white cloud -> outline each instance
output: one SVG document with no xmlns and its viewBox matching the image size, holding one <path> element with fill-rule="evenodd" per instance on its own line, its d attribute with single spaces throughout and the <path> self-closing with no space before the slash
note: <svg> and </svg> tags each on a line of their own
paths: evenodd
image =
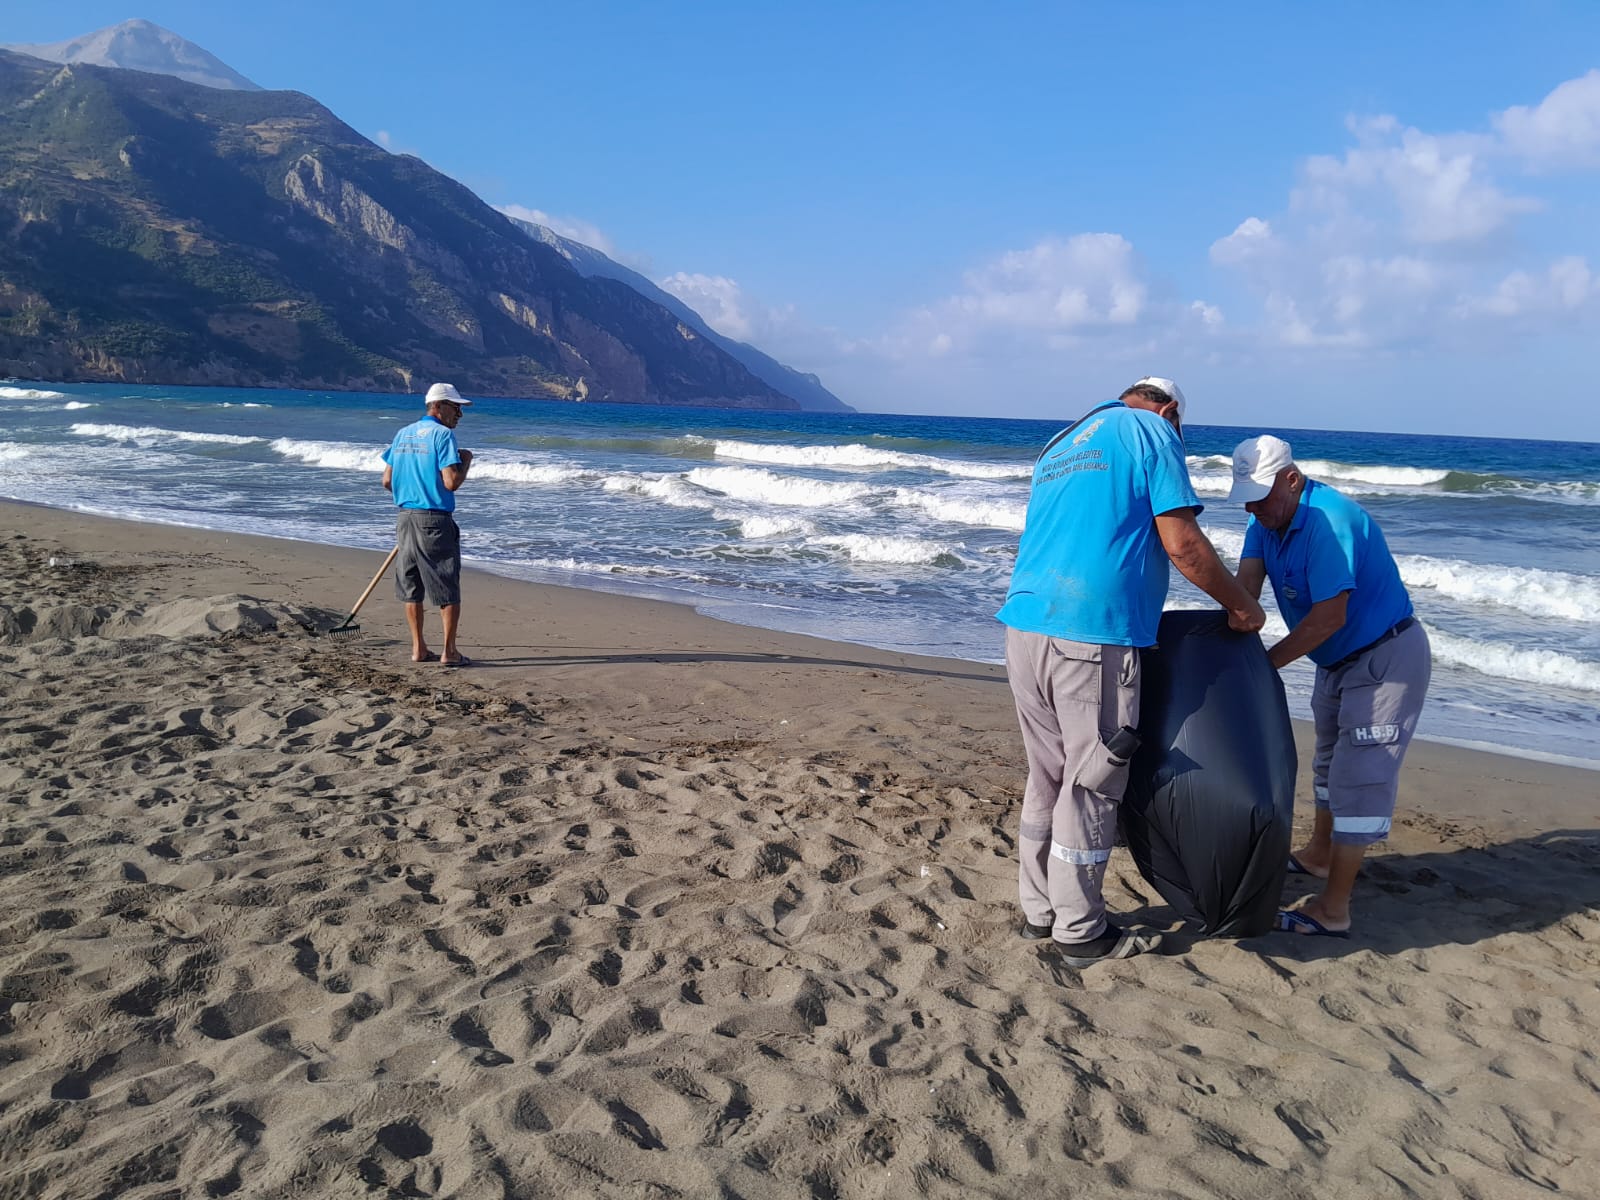
<svg viewBox="0 0 1600 1200">
<path fill-rule="evenodd" d="M 1585 258 L 1568 255 L 1555 261 L 1540 274 L 1518 269 L 1506 275 L 1490 294 L 1466 297 L 1457 308 L 1457 314 L 1465 316 L 1487 315 L 1504 318 L 1557 315 L 1574 312 L 1600 296 L 1600 281 L 1595 278 Z"/>
<path fill-rule="evenodd" d="M 961 289 L 940 301 L 912 310 L 889 332 L 872 343 L 873 352 L 896 361 L 967 358 L 983 359 L 1034 353 L 1053 356 L 1089 340 L 1104 342 L 1143 337 L 1147 325 L 1170 325 L 1182 319 L 1184 309 L 1152 300 L 1152 287 L 1134 247 L 1123 237 L 1110 232 L 1045 237 L 1030 247 L 1002 252 L 964 272 Z"/>
<path fill-rule="evenodd" d="M 1583 255 L 1570 252 L 1541 267 L 1525 262 L 1527 234 L 1557 200 L 1536 194 L 1535 171 L 1600 167 L 1600 70 L 1556 86 L 1537 106 L 1510 108 L 1491 118 L 1486 129 L 1431 132 L 1408 126 L 1392 114 L 1347 121 L 1352 144 L 1339 153 L 1307 156 L 1281 213 L 1248 217 L 1210 246 L 1209 261 L 1241 282 L 1261 306 L 1252 332 L 1268 345 L 1338 349 L 1469 344 L 1491 323 L 1532 314 L 1571 321 L 1593 314 L 1596 288 Z M 1583 223 L 1545 221 L 1573 250 L 1593 251 L 1593 235 Z"/>
<path fill-rule="evenodd" d="M 725 276 L 688 272 L 679 272 L 656 280 L 656 284 L 694 309 L 712 329 L 729 338 L 749 343 L 779 361 L 800 370 L 825 374 L 839 363 L 871 351 L 866 341 L 847 337 L 837 329 L 807 321 L 793 305 L 771 305 L 746 292 L 736 280 Z"/>
<path fill-rule="evenodd" d="M 531 208 L 516 204 L 498 205 L 498 211 L 515 218 L 545 226 L 560 236 L 600 251 L 617 260 L 618 254 L 610 238 L 596 226 L 580 219 L 553 215 L 538 209 Z"/>
<path fill-rule="evenodd" d="M 1340 158 L 1323 155 L 1307 158 L 1291 206 L 1338 225 L 1354 216 L 1357 225 L 1398 221 L 1405 238 L 1423 244 L 1475 241 L 1498 231 L 1517 215 L 1539 209 L 1537 200 L 1506 194 L 1487 177 L 1483 157 L 1484 139 L 1465 135 L 1436 136 L 1401 126 L 1392 116 L 1349 123 L 1359 142 Z"/>
<path fill-rule="evenodd" d="M 965 274 L 965 290 L 946 301 L 946 311 L 957 318 L 1017 329 L 1073 330 L 1100 325 L 1127 325 L 1138 321 L 1148 293 L 1131 245 L 1117 234 L 1092 233 L 1063 238 L 1046 238 L 1028 249 L 1007 252 Z"/>
<path fill-rule="evenodd" d="M 685 272 L 678 272 L 656 281 L 659 286 L 693 308 L 713 330 L 737 341 L 751 341 L 757 337 L 763 315 L 743 294 L 738 282 L 727 277 Z"/>
<path fill-rule="evenodd" d="M 1213 243 L 1209 251 L 1211 261 L 1220 265 L 1241 265 L 1257 261 L 1276 252 L 1279 246 L 1274 236 L 1269 222 L 1256 217 L 1249 217 L 1240 223 L 1233 233 Z"/>
<path fill-rule="evenodd" d="M 1506 152 L 1520 157 L 1534 170 L 1589 168 L 1600 166 L 1600 69 L 1592 69 L 1581 77 L 1564 82 L 1551 91 L 1537 107 L 1511 107 L 1494 117 L 1493 122 Z"/>
</svg>

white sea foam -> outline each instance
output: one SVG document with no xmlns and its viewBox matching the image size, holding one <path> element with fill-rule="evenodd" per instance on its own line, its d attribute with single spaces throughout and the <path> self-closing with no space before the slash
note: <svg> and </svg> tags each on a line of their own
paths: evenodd
<svg viewBox="0 0 1600 1200">
<path fill-rule="evenodd" d="M 0 400 L 44 400 L 67 399 L 67 394 L 56 391 L 42 389 L 22 388 L 11 386 L 0 386 Z"/>
<path fill-rule="evenodd" d="M 557 465 L 495 460 L 486 460 L 479 458 L 474 461 L 471 474 L 474 479 L 496 479 L 525 484 L 544 485 L 556 485 L 599 478 L 598 473 L 577 468 Z"/>
<path fill-rule="evenodd" d="M 727 440 L 719 440 L 714 443 L 714 452 L 720 457 L 785 466 L 912 469 L 977 479 L 1027 479 L 1031 473 L 1031 465 L 959 460 L 872 447 L 857 443 L 837 445 L 797 446 Z"/>
<path fill-rule="evenodd" d="M 1449 598 L 1471 604 L 1496 605 L 1534 616 L 1589 623 L 1600 622 L 1600 578 L 1539 569 L 1473 564 L 1457 560 L 1402 555 L 1397 558 L 1403 580 L 1410 588 L 1431 590 Z"/>
<path fill-rule="evenodd" d="M 0 442 L 0 461 L 12 461 L 28 457 L 31 451 L 29 447 L 18 443 L 8 442 Z"/>
<path fill-rule="evenodd" d="M 1511 481 L 1498 490 L 1498 494 L 1565 504 L 1588 505 L 1600 504 L 1600 482 L 1590 481 L 1551 481 L 1547 482 Z"/>
<path fill-rule="evenodd" d="M 109 424 L 76 423 L 71 426 L 71 432 L 79 436 L 94 437 L 118 441 L 145 443 L 168 441 L 209 444 L 246 445 L 262 441 L 258 437 L 166 429 L 158 427 Z"/>
<path fill-rule="evenodd" d="M 1444 469 L 1395 466 L 1347 464 L 1328 460 L 1297 460 L 1297 464 L 1305 474 L 1314 479 L 1325 480 L 1339 487 L 1341 483 L 1368 484 L 1381 488 L 1418 489 L 1443 482 L 1451 472 Z"/>
<path fill-rule="evenodd" d="M 381 450 L 365 445 L 279 438 L 270 442 L 270 449 L 286 458 L 303 462 L 317 467 L 374 472 L 381 472 L 385 465 L 381 457 Z"/>
<path fill-rule="evenodd" d="M 919 565 L 932 564 L 942 559 L 958 558 L 959 545 L 906 537 L 859 534 L 808 539 L 807 545 L 843 550 L 852 561 L 866 563 L 892 565 Z"/>
<path fill-rule="evenodd" d="M 685 477 L 695 486 L 746 502 L 797 507 L 824 507 L 860 499 L 870 493 L 870 486 L 859 483 L 831 482 L 796 476 L 786 476 L 762 469 L 726 467 L 692 469 Z"/>
<path fill-rule="evenodd" d="M 1024 528 L 1027 506 L 1025 500 L 1012 501 L 976 498 L 971 496 L 910 488 L 899 488 L 892 494 L 891 501 L 896 506 L 917 509 L 945 523 L 992 528 L 1020 532 Z"/>
<path fill-rule="evenodd" d="M 1297 464 L 1305 474 L 1353 496 L 1389 496 L 1422 494 L 1470 499 L 1513 496 L 1537 501 L 1584 505 L 1600 504 L 1600 481 L 1540 481 L 1422 467 L 1346 463 L 1320 459 L 1298 460 Z M 1226 495 L 1231 485 L 1231 459 L 1221 455 L 1189 456 L 1187 460 L 1194 489 L 1204 495 Z"/>
<path fill-rule="evenodd" d="M 815 526 L 810 522 L 798 517 L 787 515 L 754 514 L 741 516 L 717 511 L 714 515 L 721 519 L 738 521 L 742 538 L 754 540 L 777 537 L 793 534 L 809 535 L 815 532 Z"/>
<path fill-rule="evenodd" d="M 569 556 L 562 558 L 545 557 L 513 560 L 513 562 L 492 564 L 499 567 L 513 566 L 544 571 L 556 571 L 594 575 L 624 576 L 667 580 L 677 583 L 716 583 L 711 576 L 656 565 L 618 563 L 599 560 L 583 560 Z"/>
<path fill-rule="evenodd" d="M 63 411 L 74 411 L 94 407 L 93 403 L 73 400 L 62 406 Z"/>
<path fill-rule="evenodd" d="M 1600 664 L 1545 649 L 1528 650 L 1451 634 L 1429 626 L 1427 630 L 1435 661 L 1466 668 L 1483 674 L 1543 687 L 1556 686 L 1582 692 L 1600 694 Z"/>
<path fill-rule="evenodd" d="M 1237 563 L 1242 552 L 1244 541 L 1244 535 L 1242 531 L 1217 528 L 1202 524 L 1200 528 L 1222 557 Z"/>
<path fill-rule="evenodd" d="M 700 490 L 690 487 L 680 475 L 657 476 L 636 474 L 623 474 L 604 477 L 602 484 L 603 491 L 639 495 L 665 503 L 673 507 L 703 509 L 712 509 L 715 505 L 715 500 Z"/>
</svg>

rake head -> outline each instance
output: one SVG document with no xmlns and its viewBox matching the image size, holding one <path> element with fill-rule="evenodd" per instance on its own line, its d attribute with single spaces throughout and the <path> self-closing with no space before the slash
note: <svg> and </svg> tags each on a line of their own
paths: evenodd
<svg viewBox="0 0 1600 1200">
<path fill-rule="evenodd" d="M 353 613 L 351 617 L 347 617 L 343 623 L 335 627 L 325 631 L 324 636 L 333 637 L 347 637 L 361 632 L 361 626 L 353 621 Z"/>
</svg>

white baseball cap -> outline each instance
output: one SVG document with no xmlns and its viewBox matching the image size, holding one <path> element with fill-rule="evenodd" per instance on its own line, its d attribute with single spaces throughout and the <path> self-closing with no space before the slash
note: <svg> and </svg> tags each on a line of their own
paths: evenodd
<svg viewBox="0 0 1600 1200">
<path fill-rule="evenodd" d="M 446 402 L 463 407 L 470 406 L 473 401 L 463 398 L 452 384 L 441 382 L 432 384 L 426 395 L 425 405 L 431 405 L 435 403 Z"/>
<path fill-rule="evenodd" d="M 1179 420 L 1183 420 L 1186 409 L 1186 400 L 1181 390 L 1175 382 L 1169 379 L 1161 377 L 1145 377 L 1138 380 L 1123 392 L 1142 387 L 1150 387 L 1158 390 L 1177 402 Z"/>
<path fill-rule="evenodd" d="M 1280 472 L 1294 466 L 1292 447 L 1284 440 L 1272 435 L 1262 435 L 1241 441 L 1232 453 L 1233 482 L 1228 497 L 1229 502 L 1245 504 L 1261 500 L 1269 494 Z"/>
</svg>

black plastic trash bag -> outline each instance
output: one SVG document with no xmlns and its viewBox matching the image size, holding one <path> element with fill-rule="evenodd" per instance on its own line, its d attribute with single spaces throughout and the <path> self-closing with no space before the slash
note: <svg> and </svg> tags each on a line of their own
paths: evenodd
<svg viewBox="0 0 1600 1200">
<path fill-rule="evenodd" d="M 1231 631 L 1222 612 L 1167 611 L 1160 621 L 1157 646 L 1142 652 L 1141 745 L 1134 758 L 1121 814 L 1124 834 L 1139 871 L 1180 915 L 1207 935 L 1248 937 L 1269 931 L 1279 906 L 1290 844 L 1297 757 L 1282 682 L 1270 664 L 1259 636 Z"/>
</svg>

